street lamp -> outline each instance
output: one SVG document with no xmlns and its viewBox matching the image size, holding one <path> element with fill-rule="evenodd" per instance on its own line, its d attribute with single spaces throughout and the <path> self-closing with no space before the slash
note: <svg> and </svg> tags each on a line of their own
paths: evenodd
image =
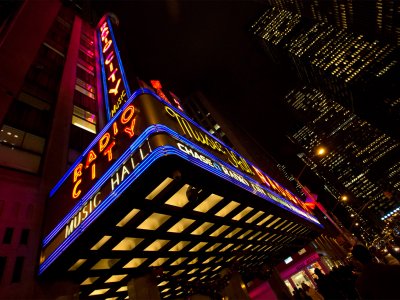
<svg viewBox="0 0 400 300">
<path fill-rule="evenodd" d="M 330 216 L 326 210 L 320 205 L 318 204 L 316 199 L 314 195 L 305 187 L 300 183 L 299 179 L 302 174 L 308 165 L 306 161 L 302 159 L 304 163 L 303 167 L 296 178 L 294 178 L 297 183 L 300 187 L 305 195 L 309 199 L 317 206 L 318 206 L 321 211 L 324 215 L 333 225 L 349 244 L 353 243 L 352 239 L 347 236 L 347 235 Z M 317 156 L 321 157 L 326 155 L 328 151 L 326 147 L 320 146 L 315 149 L 315 153 L 309 159 L 313 158 Z M 340 198 L 345 201 L 348 199 L 346 195 L 344 195 Z M 301 156 L 299 155 L 300 159 L 301 157 L 306 155 L 303 152 Z"/>
<path fill-rule="evenodd" d="M 349 200 L 349 197 L 346 195 L 342 195 L 336 202 L 336 203 L 333 208 L 332 211 L 333 212 L 336 208 L 338 204 L 342 201 L 343 202 L 345 202 Z"/>
<path fill-rule="evenodd" d="M 316 155 L 321 156 L 325 155 L 327 151 L 325 147 L 321 146 L 319 147 L 318 147 L 316 151 Z"/>
<path fill-rule="evenodd" d="M 327 148 L 323 146 L 318 146 L 320 147 L 317 147 L 313 155 L 307 159 L 311 160 L 311 158 L 313 158 L 317 156 L 321 157 L 327 154 Z M 304 163 L 304 165 L 303 167 L 296 178 L 298 180 L 308 165 L 308 163 L 302 159 Z M 301 153 L 298 155 L 301 159 L 303 156 L 307 156 L 303 153 Z"/>
</svg>

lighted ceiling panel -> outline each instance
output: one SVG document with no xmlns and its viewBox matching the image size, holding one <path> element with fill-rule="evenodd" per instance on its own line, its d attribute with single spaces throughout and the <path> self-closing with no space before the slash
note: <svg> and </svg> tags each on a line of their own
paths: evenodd
<svg viewBox="0 0 400 300">
<path fill-rule="evenodd" d="M 131 276 L 135 274 L 139 275 L 161 266 L 166 278 L 179 277 L 190 282 L 205 282 L 238 261 L 245 267 L 253 267 L 270 258 L 287 254 L 276 253 L 292 241 L 310 240 L 314 235 L 311 230 L 300 222 L 296 222 L 296 232 L 305 231 L 301 234 L 292 234 L 281 227 L 275 229 L 276 225 L 282 223 L 284 216 L 275 208 L 264 203 L 257 203 L 256 195 L 240 192 L 234 188 L 229 190 L 223 182 L 213 184 L 211 189 L 208 181 L 200 180 L 204 174 L 200 173 L 196 176 L 188 176 L 188 182 L 184 175 L 178 180 L 171 180 L 170 184 L 150 201 L 144 198 L 153 191 L 150 189 L 166 179 L 158 176 L 157 181 L 148 186 L 150 190 L 139 190 L 135 193 L 137 186 L 133 186 L 123 194 L 126 216 L 119 212 L 112 223 L 109 219 L 109 225 L 101 227 L 101 235 L 98 231 L 91 237 L 79 242 L 79 251 L 73 258 L 69 256 L 63 259 L 63 268 L 70 269 L 69 274 L 81 283 L 81 297 L 91 299 L 102 299 L 106 298 L 125 299 L 127 295 L 126 287 Z M 188 185 L 203 188 L 196 201 L 188 201 L 183 207 L 172 205 L 170 199 Z M 160 290 L 162 299 L 172 299 L 182 295 L 170 279 Z M 212 194 L 217 195 L 222 199 L 216 205 L 205 212 L 198 212 L 195 208 Z M 216 214 L 232 202 L 233 194 L 238 205 L 222 218 Z M 253 209 L 237 221 L 234 217 L 242 211 L 247 211 L 250 203 Z M 260 221 L 273 211 L 273 217 L 259 225 Z M 125 220 L 124 226 L 120 226 L 121 220 Z M 254 223 L 247 221 L 255 217 Z M 246 257 L 241 257 L 242 253 L 246 253 Z M 185 166 L 180 170 L 184 170 L 189 166 Z M 183 175 L 190 173 L 182 171 Z M 198 228 L 205 229 L 199 232 Z"/>
<path fill-rule="evenodd" d="M 55 228 L 47 232 L 43 244 L 43 260 L 40 266 L 40 276 L 53 277 L 65 272 L 81 286 L 81 298 L 86 299 L 125 299 L 127 295 L 127 285 L 130 278 L 142 275 L 156 268 L 162 267 L 164 282 L 160 284 L 161 297 L 170 299 L 186 296 L 173 284 L 175 277 L 195 284 L 199 281 L 205 283 L 215 277 L 224 269 L 238 262 L 245 268 L 251 268 L 261 263 L 285 258 L 299 247 L 303 246 L 319 232 L 320 226 L 307 216 L 303 214 L 266 189 L 261 191 L 258 183 L 222 161 L 217 157 L 207 153 L 185 138 L 161 125 L 146 128 L 120 157 L 116 157 L 113 167 L 100 177 L 94 188 L 82 190 L 89 204 L 81 201 L 58 223 L 50 223 Z M 50 195 L 62 192 L 67 178 L 75 178 L 68 172 Z M 99 135 L 116 134 L 122 123 L 104 130 Z M 139 111 L 146 111 L 147 107 L 139 105 L 155 101 L 149 96 L 137 104 Z M 56 204 L 65 204 L 51 199 Z"/>
</svg>

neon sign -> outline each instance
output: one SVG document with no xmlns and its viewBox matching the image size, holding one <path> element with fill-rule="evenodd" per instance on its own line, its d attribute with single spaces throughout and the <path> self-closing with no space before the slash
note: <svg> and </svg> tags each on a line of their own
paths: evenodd
<svg viewBox="0 0 400 300">
<path fill-rule="evenodd" d="M 115 138 L 119 135 L 125 135 L 125 138 L 131 139 L 135 134 L 135 126 L 136 122 L 135 109 L 133 104 L 129 104 L 123 111 L 120 117 L 112 123 L 110 130 L 103 134 L 97 143 L 97 147 L 93 147 L 88 153 L 81 163 L 76 166 L 73 172 L 72 180 L 73 184 L 71 195 L 73 199 L 77 199 L 81 194 L 83 186 L 89 186 L 91 182 L 97 178 L 97 172 L 96 162 L 102 159 L 102 164 L 103 168 L 107 168 L 108 163 L 113 160 L 114 147 L 117 143 Z"/>
<path fill-rule="evenodd" d="M 253 176 L 259 182 L 283 196 L 307 211 L 310 211 L 309 207 L 301 200 L 268 176 L 256 167 L 247 162 L 245 159 L 230 149 L 221 142 L 217 141 L 214 137 L 196 127 L 185 117 L 168 106 L 163 107 L 169 116 L 170 116 L 178 122 L 181 132 L 186 136 L 195 142 L 202 144 L 215 151 L 219 152 L 226 161 L 239 170 Z"/>
<path fill-rule="evenodd" d="M 195 141 L 200 143 L 224 155 L 229 162 L 235 167 L 249 174 L 255 174 L 245 159 L 241 157 L 218 141 L 213 137 L 200 130 L 194 126 L 184 117 L 169 107 L 165 105 L 165 111 L 173 118 L 177 121 L 183 133 Z"/>
<path fill-rule="evenodd" d="M 99 49 L 102 73 L 104 97 L 108 120 L 115 115 L 115 114 L 127 100 L 130 96 L 130 92 L 125 75 L 119 53 L 113 33 L 109 17 L 106 16 L 102 18 L 99 24 L 98 31 Z"/>
<path fill-rule="evenodd" d="M 178 110 L 167 104 L 154 93 L 145 89 L 135 92 L 94 140 L 51 192 L 49 202 L 49 209 L 51 213 L 46 216 L 45 232 L 46 236 L 43 242 L 43 262 L 40 267 L 41 273 L 101 214 L 144 172 L 160 158 L 175 155 L 265 200 L 315 224 L 320 225 L 318 221 L 311 215 L 297 198 L 231 149 L 199 127 L 192 121 L 179 114 Z"/>
</svg>

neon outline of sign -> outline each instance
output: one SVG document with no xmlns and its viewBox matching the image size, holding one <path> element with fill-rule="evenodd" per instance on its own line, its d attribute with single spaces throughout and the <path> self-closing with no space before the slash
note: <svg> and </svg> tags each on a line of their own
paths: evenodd
<svg viewBox="0 0 400 300">
<path fill-rule="evenodd" d="M 120 66 L 120 72 L 124 83 L 127 96 L 128 100 L 125 102 L 131 102 L 130 100 L 131 95 L 129 87 L 127 83 L 125 72 L 122 63 L 119 53 L 118 48 L 113 31 L 110 20 L 107 15 L 105 18 L 110 31 L 112 40 L 114 45 L 114 50 L 116 53 L 117 59 Z M 99 47 L 99 52 L 101 56 L 102 73 L 103 81 L 103 86 L 104 90 L 107 113 L 107 120 L 110 121 L 110 112 L 108 104 L 108 90 L 106 90 L 107 85 L 106 82 L 106 78 L 104 62 L 104 56 L 102 53 L 102 47 L 101 40 L 100 31 L 98 31 Z M 245 160 L 249 166 L 257 167 L 247 161 L 244 157 L 229 147 L 228 147 L 216 137 L 212 136 L 212 138 L 216 140 L 230 151 L 234 153 Z M 300 200 L 299 198 L 292 193 L 259 169 L 257 169 L 263 176 L 267 177 L 272 181 L 283 189 L 293 197 Z M 177 110 L 171 104 L 160 97 L 155 93 L 146 89 L 142 89 L 147 91 L 162 102 L 175 110 Z M 204 130 L 202 127 L 194 122 L 189 118 L 185 119 L 190 122 L 194 125 L 200 129 L 209 136 L 210 136 L 209 132 Z M 122 106 L 121 110 L 125 109 L 125 106 Z M 103 23 L 102 21 L 98 24 Z M 177 113 L 180 114 L 180 112 Z"/>
<path fill-rule="evenodd" d="M 164 104 L 172 109 L 180 115 L 182 114 L 185 116 L 185 120 L 189 122 L 204 133 L 210 137 L 218 142 L 230 151 L 242 158 L 249 164 L 250 167 L 254 165 L 248 161 L 240 154 L 226 145 L 220 140 L 201 127 L 201 126 L 189 118 L 174 106 L 160 98 L 157 94 L 150 90 L 145 88 L 140 88 L 133 93 L 131 97 L 133 99 L 128 99 L 126 102 L 110 121 L 103 129 L 88 147 L 83 153 L 71 167 L 67 172 L 54 187 L 50 192 L 50 196 L 51 198 L 54 194 L 73 171 L 78 164 L 86 155 L 90 150 L 98 141 L 101 137 L 109 128 L 115 120 L 128 105 L 133 102 L 135 98 L 143 94 L 150 94 Z M 279 184 L 269 176 L 257 167 L 257 168 L 262 174 L 262 175 Z M 294 197 L 299 198 L 289 191 L 290 190 L 284 189 Z M 267 185 L 267 189 L 270 189 Z M 204 149 L 201 151 L 205 151 Z"/>
<path fill-rule="evenodd" d="M 206 151 L 186 138 L 177 133 L 164 125 L 159 124 L 155 124 L 149 126 L 114 163 L 81 199 L 59 223 L 43 241 L 42 246 L 45 247 L 51 241 L 79 210 L 98 190 L 109 178 L 125 161 L 130 155 L 140 147 L 145 140 L 149 138 L 152 134 L 165 132 L 176 139 L 182 141 L 186 144 L 202 154 L 223 165 L 229 169 L 233 169 L 250 182 L 264 189 L 268 193 L 272 194 L 272 197 L 259 192 L 255 192 L 252 188 L 232 178 L 221 171 L 211 167 L 205 163 L 201 162 L 204 166 L 198 163 L 198 160 L 183 152 L 178 154 L 179 156 L 213 173 L 218 176 L 247 190 L 258 195 L 275 205 L 277 205 L 292 213 L 294 213 L 306 220 L 319 224 L 319 222 L 307 212 L 298 207 L 292 202 L 266 187 L 262 187 L 259 183 L 252 178 L 231 166 L 221 159 Z M 287 204 L 285 206 L 273 198 L 277 197 Z"/>
<path fill-rule="evenodd" d="M 125 191 L 133 182 L 137 178 L 154 162 L 159 158 L 168 155 L 176 155 L 210 172 L 251 192 L 255 192 L 250 187 L 238 181 L 235 181 L 223 172 L 214 168 L 174 147 L 175 146 L 165 145 L 156 148 L 135 168 L 131 174 L 115 188 L 113 192 L 108 195 L 97 207 L 49 256 L 40 266 L 39 270 L 39 274 L 43 273 L 47 268 L 79 235 L 83 231 Z M 144 132 L 140 136 L 140 144 L 139 138 L 135 141 L 123 155 L 124 159 L 120 164 L 116 165 L 116 162 L 112 167 L 112 173 L 116 171 L 127 158 L 134 153 L 151 134 L 163 132 L 168 133 L 176 139 L 183 142 L 189 146 L 202 153 L 204 151 L 195 144 L 163 125 L 152 125 Z M 300 208 L 293 210 L 288 207 L 296 208 L 290 201 L 278 195 L 275 195 L 289 204 L 289 207 L 285 206 L 275 200 L 257 192 L 259 196 L 273 204 L 278 206 L 305 219 L 303 215 L 297 212 Z M 51 241 L 50 235 L 53 237 L 60 231 L 54 229 L 51 234 L 46 237 L 47 243 L 43 242 L 43 248 Z M 226 167 L 233 168 L 218 158 L 210 154 L 203 154 L 225 165 Z M 316 225 L 323 227 L 315 218 L 309 218 L 305 220 L 312 221 Z M 109 177 L 108 175 L 101 184 L 95 183 L 100 185 L 88 198 L 94 194 Z M 241 174 L 254 183 L 259 184 L 253 179 L 244 174 Z M 76 205 L 73 210 L 78 211 L 82 206 Z M 59 224 L 61 230 L 71 218 L 68 218 L 67 222 L 63 225 Z M 268 191 L 274 194 L 276 194 L 272 191 Z M 137 144 L 134 148 L 133 144 Z"/>
<path fill-rule="evenodd" d="M 100 31 L 97 27 L 97 32 L 99 51 L 101 65 L 102 79 L 103 86 L 104 100 L 106 107 L 107 112 L 106 117 L 107 115 L 107 121 L 110 121 L 110 111 L 108 95 L 107 77 L 105 73 L 104 56 L 102 50 L 102 44 Z M 117 45 L 109 17 L 107 16 L 105 21 L 109 28 L 113 46 L 116 57 L 118 62 L 123 83 L 126 91 L 127 98 L 128 100 L 131 96 L 130 88 L 129 88 L 122 62 Z"/>
<path fill-rule="evenodd" d="M 76 160 L 75 162 L 53 188 L 50 192 L 49 197 L 51 198 L 60 187 L 64 183 L 74 170 L 76 167 L 90 151 L 98 142 L 100 139 L 108 130 L 124 110 L 132 101 L 128 100 L 106 125 L 89 145 L 84 151 Z M 143 94 L 150 94 L 158 99 L 160 98 L 151 91 L 143 88 L 144 89 L 139 89 L 134 92 L 130 97 L 135 98 Z M 165 101 L 162 102 L 165 103 Z"/>
<path fill-rule="evenodd" d="M 179 111 L 150 90 L 144 88 L 136 90 L 131 97 L 114 116 L 110 122 L 108 123 L 66 173 L 51 191 L 49 196 L 52 197 L 58 189 L 65 181 L 73 171 L 77 165 L 81 162 L 86 155 L 93 147 L 130 103 L 134 102 L 134 99 L 143 94 L 150 94 L 157 99 L 174 110 L 174 111 L 179 113 Z M 47 245 L 50 241 L 62 228 L 79 209 L 85 202 L 89 200 L 100 187 L 108 178 L 109 174 L 113 173 L 119 166 L 129 155 L 126 150 L 114 163 L 79 201 L 74 207 L 52 231 L 43 241 L 43 246 Z M 247 175 L 201 148 L 187 139 L 189 145 L 205 155 L 211 157 L 229 168 L 233 168 L 242 176 L 254 184 L 260 186 L 260 183 L 251 178 Z M 291 201 L 271 190 L 268 186 L 262 188 L 267 191 L 287 203 L 288 203 L 289 207 L 293 207 L 292 212 L 299 210 L 310 216 L 312 216 L 306 212 Z M 144 132 L 149 135 L 152 130 L 150 125 L 131 145 L 130 149 L 138 147 L 143 141 Z M 186 139 L 163 125 L 157 124 L 158 128 L 165 127 L 165 132 L 178 136 L 178 139 Z M 238 153 L 232 149 L 231 149 L 218 139 L 213 136 L 211 136 L 229 150 L 234 152 L 238 156 L 243 157 Z M 210 134 L 189 118 L 185 120 L 192 122 L 191 123 L 208 135 Z M 279 206 L 282 206 L 277 201 L 272 199 L 273 203 Z M 246 190 L 248 187 L 239 182 Z M 232 181 L 232 178 L 227 177 L 227 181 Z M 261 171 L 264 176 L 269 176 Z M 251 167 L 253 165 L 249 163 Z M 311 220 L 309 217 L 306 218 Z"/>
</svg>

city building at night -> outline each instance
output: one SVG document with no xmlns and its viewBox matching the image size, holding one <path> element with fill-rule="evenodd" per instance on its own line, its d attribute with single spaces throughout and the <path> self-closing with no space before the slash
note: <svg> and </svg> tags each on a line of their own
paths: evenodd
<svg viewBox="0 0 400 300">
<path fill-rule="evenodd" d="M 394 210 L 400 205 L 399 199 L 392 195 L 388 195 L 399 189 L 400 185 L 400 145 L 399 141 L 382 132 L 357 116 L 341 105 L 331 100 L 317 89 L 305 88 L 291 91 L 287 96 L 286 100 L 291 109 L 296 112 L 304 125 L 300 126 L 296 131 L 290 134 L 289 138 L 296 144 L 300 145 L 304 151 L 307 161 L 305 161 L 315 173 L 322 178 L 326 185 L 326 189 L 337 199 L 346 194 L 351 195 L 352 199 L 351 205 L 366 214 L 372 214 L 378 220 Z M 318 157 L 312 154 L 319 145 L 323 145 L 328 149 L 327 154 L 322 157 Z"/>
<path fill-rule="evenodd" d="M 0 77 L 0 118 L 1 132 L 0 213 L 2 238 L 0 264 L 0 297 L 8 299 L 52 299 L 64 296 L 85 299 L 136 299 L 141 297 L 171 299 L 187 296 L 194 293 L 246 296 L 245 286 L 236 271 L 254 269 L 264 264 L 270 267 L 302 248 L 317 236 L 324 228 L 307 205 L 294 194 L 225 142 L 222 135 L 217 138 L 186 115 L 177 96 L 163 89 L 159 82 L 128 81 L 114 34 L 117 18 L 111 14 L 106 15 L 93 27 L 78 14 L 80 7 L 55 1 L 40 2 L 28 0 L 10 9 L 1 21 L 0 57 L 2 69 Z"/>
<path fill-rule="evenodd" d="M 372 39 L 346 27 L 338 27 L 334 24 L 323 21 L 308 18 L 303 14 L 284 9 L 274 7 L 267 10 L 252 26 L 251 30 L 260 40 L 269 55 L 290 61 L 300 80 L 305 84 L 315 87 L 360 116 L 390 135 L 398 136 L 399 104 L 398 79 L 396 75 L 400 66 L 398 61 L 399 49 L 393 44 L 377 39 Z"/>
<path fill-rule="evenodd" d="M 328 1 L 320 0 L 312 1 L 290 0 L 268 0 L 267 2 L 272 6 L 299 14 L 318 22 L 323 22 L 332 24 L 339 28 L 354 31 L 369 36 L 373 38 L 382 39 L 390 43 L 400 46 L 400 27 L 396 20 L 400 17 L 400 3 L 394 0 L 348 1 Z"/>
<path fill-rule="evenodd" d="M 398 49 L 395 44 L 391 44 L 382 32 L 388 32 L 394 22 L 387 16 L 382 24 L 377 21 L 377 28 L 381 26 L 382 36 L 375 31 L 368 35 L 359 28 L 365 28 L 361 26 L 375 10 L 366 8 L 375 2 L 377 11 L 398 14 L 387 7 L 397 5 L 392 2 L 372 1 L 363 3 L 316 1 L 304 3 L 300 1 L 269 1 L 274 7 L 268 9 L 252 26 L 253 33 L 260 38 L 264 47 L 269 55 L 278 59 L 288 59 L 299 77 L 299 87 L 289 92 L 285 100 L 300 122 L 289 135 L 290 139 L 302 149 L 301 159 L 323 180 L 326 189 L 337 199 L 349 193 L 350 199 L 346 204 L 355 218 L 350 227 L 354 229 L 366 225 L 365 220 L 372 220 L 379 230 L 381 221 L 400 206 L 400 201 L 398 197 L 400 185 L 399 169 L 398 108 L 398 92 L 395 75 L 398 69 Z M 315 149 L 320 146 L 327 148 L 327 154 L 321 157 L 315 156 Z"/>
</svg>

